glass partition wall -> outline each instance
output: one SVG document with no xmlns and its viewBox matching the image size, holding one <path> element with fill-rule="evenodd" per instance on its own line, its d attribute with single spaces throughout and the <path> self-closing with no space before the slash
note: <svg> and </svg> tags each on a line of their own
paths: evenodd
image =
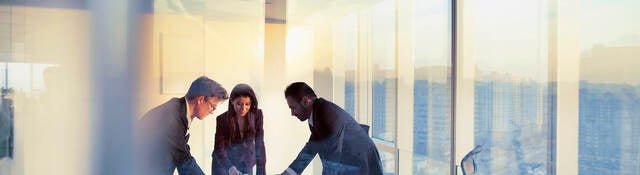
<svg viewBox="0 0 640 175">
<path fill-rule="evenodd" d="M 309 24 L 330 21 L 333 26 L 333 88 L 345 96 L 333 96 L 334 100 L 344 102 L 344 106 L 361 122 L 372 126 L 371 136 L 379 147 L 386 173 L 401 174 L 448 174 L 452 168 L 457 172 L 462 157 L 476 145 L 481 145 L 484 149 L 475 156 L 479 174 L 567 174 L 637 173 L 638 151 L 634 151 L 636 142 L 634 109 L 638 78 L 629 66 L 636 66 L 634 47 L 639 29 L 633 22 L 639 15 L 631 10 L 639 4 L 631 1 L 610 2 L 545 0 L 514 2 L 501 0 L 483 1 L 468 0 L 440 1 L 395 0 L 361 3 L 337 1 L 320 6 L 322 10 L 310 16 L 331 16 L 304 21 Z M 603 145 L 612 142 L 617 145 Z"/>
<path fill-rule="evenodd" d="M 333 87 L 331 91 L 320 95 L 341 105 L 361 123 L 371 126 L 370 134 L 379 149 L 385 174 L 441 174 L 450 172 L 451 140 L 451 90 L 451 2 L 430 1 L 374 0 L 370 1 L 333 1 L 329 3 L 314 1 L 297 1 L 288 8 L 288 36 L 297 36 L 296 43 L 289 48 L 296 55 L 311 50 L 316 72 L 331 73 Z M 324 89 L 324 84 L 314 85 L 316 89 Z M 323 57 L 325 52 L 330 52 L 329 57 Z M 313 80 L 319 80 L 316 75 Z"/>
<path fill-rule="evenodd" d="M 286 20 L 281 24 L 268 24 L 283 33 L 265 33 L 265 1 L 146 0 L 137 2 L 65 0 L 43 1 L 13 0 L 0 2 L 0 84 L 2 91 L 0 110 L 0 174 L 97 174 L 109 172 L 109 167 L 118 167 L 119 173 L 131 170 L 129 148 L 125 143 L 130 137 L 131 121 L 169 98 L 183 96 L 191 79 L 201 75 L 211 76 L 229 90 L 237 83 L 248 83 L 255 89 L 265 114 L 265 134 L 268 161 L 267 174 L 281 173 L 295 156 L 306 140 L 308 128 L 290 116 L 281 94 L 286 84 L 296 81 L 307 81 L 320 96 L 340 105 L 359 122 L 371 126 L 369 133 L 379 150 L 385 174 L 460 174 L 460 159 L 476 145 L 484 147 L 475 157 L 478 174 L 640 174 L 640 75 L 638 71 L 640 43 L 640 3 L 632 0 L 609 1 L 593 0 L 529 0 L 514 2 L 506 0 L 362 0 L 299 0 L 286 2 Z M 225 111 L 222 107 L 204 121 L 195 122 L 191 127 L 191 152 L 206 173 L 210 172 L 211 154 L 216 123 L 213 117 Z M 321 174 L 320 161 L 314 161 L 303 174 Z M 265 39 L 265 35 L 281 39 L 282 46 L 266 47 Z M 284 47 L 280 55 L 266 59 L 264 49 Z M 277 81 L 268 81 L 265 72 L 279 77 Z M 265 66 L 278 64 L 278 69 Z"/>
<path fill-rule="evenodd" d="M 145 112 L 171 98 L 184 96 L 189 84 L 199 76 L 206 75 L 219 82 L 229 91 L 237 83 L 249 83 L 260 96 L 263 63 L 264 1 L 210 1 L 154 0 L 132 1 L 118 0 L 106 1 L 64 0 L 39 1 L 25 0 L 0 1 L 0 83 L 2 87 L 2 103 L 0 110 L 0 174 L 125 174 L 135 172 L 131 154 L 132 123 Z M 210 174 L 211 156 L 215 126 L 214 116 L 226 110 L 226 102 L 209 119 L 192 123 L 191 128 L 190 151 L 206 174 Z M 236 67 L 243 67 L 249 71 L 228 76 Z"/>
</svg>

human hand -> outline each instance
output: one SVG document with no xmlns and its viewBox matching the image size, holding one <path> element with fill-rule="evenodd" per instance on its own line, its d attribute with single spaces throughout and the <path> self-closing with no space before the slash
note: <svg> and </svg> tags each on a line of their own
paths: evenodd
<svg viewBox="0 0 640 175">
<path fill-rule="evenodd" d="M 237 170 L 235 166 L 231 166 L 233 167 L 229 168 L 228 173 L 230 175 L 242 175 L 242 174 L 241 172 Z"/>
<path fill-rule="evenodd" d="M 283 175 L 296 175 L 298 174 L 294 172 L 296 171 L 291 170 L 293 169 L 288 168 L 284 171 L 282 171 L 284 172 L 280 174 Z"/>
</svg>

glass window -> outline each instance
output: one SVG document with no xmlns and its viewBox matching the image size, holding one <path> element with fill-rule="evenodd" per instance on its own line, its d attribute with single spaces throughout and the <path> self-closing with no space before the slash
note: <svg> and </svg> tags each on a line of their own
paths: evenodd
<svg viewBox="0 0 640 175">
<path fill-rule="evenodd" d="M 335 61 L 344 61 L 344 75 L 345 79 L 344 90 L 344 108 L 352 117 L 356 117 L 355 112 L 356 102 L 356 77 L 358 53 L 358 30 L 357 26 L 358 22 L 358 16 L 354 14 L 350 14 L 338 19 L 334 24 L 334 51 Z"/>
<path fill-rule="evenodd" d="M 451 36 L 450 1 L 414 1 L 414 8 L 415 53 L 414 84 L 413 160 L 413 174 L 448 174 L 450 170 L 451 138 L 451 57 Z"/>
<path fill-rule="evenodd" d="M 470 13 L 465 13 L 465 28 L 470 32 L 465 34 L 465 41 L 469 41 L 467 49 L 473 50 L 471 57 L 476 60 L 475 83 L 475 104 L 474 139 L 476 145 L 483 145 L 483 151 L 477 155 L 479 174 L 509 175 L 516 174 L 551 174 L 554 140 L 552 127 L 555 117 L 552 111 L 554 106 L 549 103 L 555 98 L 550 92 L 552 88 L 548 76 L 549 68 L 548 59 L 548 5 L 546 1 L 523 1 L 495 0 L 485 1 L 474 0 L 465 2 Z"/>
<path fill-rule="evenodd" d="M 615 1 L 585 0 L 580 8 L 579 38 L 581 47 L 580 64 L 579 111 L 579 175 L 606 174 L 640 174 L 640 115 L 640 72 L 637 67 L 640 63 L 640 23 L 638 23 L 640 2 L 627 0 Z"/>
<path fill-rule="evenodd" d="M 385 0 L 372 7 L 371 12 L 371 47 L 367 49 L 370 50 L 373 61 L 373 79 L 372 83 L 373 95 L 372 108 L 373 116 L 372 127 L 373 137 L 386 141 L 395 142 L 396 120 L 396 73 L 395 69 L 396 65 L 395 52 L 395 5 L 393 0 Z"/>
<path fill-rule="evenodd" d="M 392 152 L 382 151 L 384 150 L 379 150 L 380 157 L 383 165 L 382 170 L 383 168 L 383 174 L 388 175 L 392 175 L 397 173 L 395 173 L 396 165 L 396 154 Z"/>
</svg>

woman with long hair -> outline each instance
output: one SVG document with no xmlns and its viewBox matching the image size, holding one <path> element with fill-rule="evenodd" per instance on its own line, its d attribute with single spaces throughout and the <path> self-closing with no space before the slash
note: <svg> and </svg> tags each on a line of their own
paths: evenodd
<svg viewBox="0 0 640 175">
<path fill-rule="evenodd" d="M 225 112 L 217 117 L 217 124 L 216 128 L 214 149 L 212 155 L 213 159 L 212 164 L 212 174 L 229 174 L 233 175 L 238 174 L 254 174 L 253 167 L 257 165 L 255 174 L 260 175 L 264 175 L 266 159 L 265 155 L 263 123 L 263 113 L 258 107 L 258 102 L 255 93 L 249 85 L 245 84 L 238 84 L 233 89 L 230 94 L 228 111 Z"/>
</svg>

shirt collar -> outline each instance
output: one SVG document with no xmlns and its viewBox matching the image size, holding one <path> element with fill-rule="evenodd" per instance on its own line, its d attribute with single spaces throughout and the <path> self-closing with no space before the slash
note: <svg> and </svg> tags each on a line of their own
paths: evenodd
<svg viewBox="0 0 640 175">
<path fill-rule="evenodd" d="M 313 112 L 312 110 L 309 118 L 308 121 L 309 125 L 313 127 Z"/>
<path fill-rule="evenodd" d="M 188 122 L 187 125 L 187 129 L 190 125 L 192 120 L 192 118 L 189 113 L 189 104 L 186 98 L 185 97 L 186 111 L 186 117 Z"/>
</svg>

